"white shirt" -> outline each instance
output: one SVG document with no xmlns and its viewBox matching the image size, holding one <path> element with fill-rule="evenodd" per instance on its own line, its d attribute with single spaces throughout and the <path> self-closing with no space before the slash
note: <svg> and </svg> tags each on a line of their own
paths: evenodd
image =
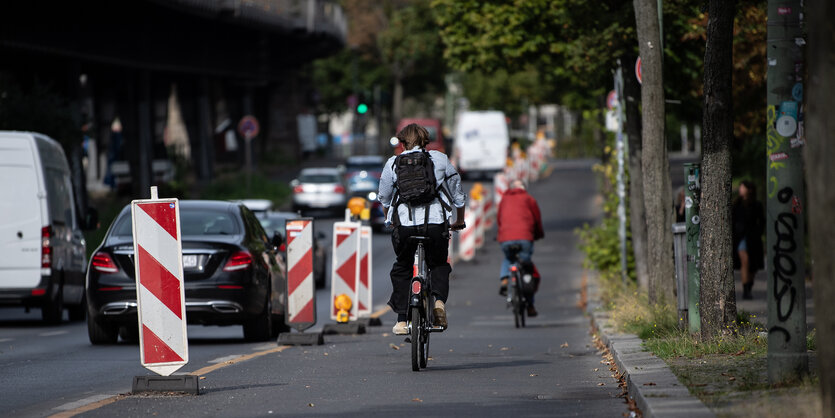
<svg viewBox="0 0 835 418">
<path fill-rule="evenodd" d="M 452 203 L 447 197 L 446 193 L 439 191 L 440 198 L 451 207 L 460 208 L 466 205 L 466 196 L 462 189 L 460 177 L 446 155 L 438 151 L 430 150 L 429 155 L 433 162 L 437 184 L 447 190 L 452 198 Z M 385 208 L 390 208 L 394 199 L 394 186 L 397 178 L 394 168 L 395 155 L 386 162 L 381 176 L 378 194 L 378 199 Z M 414 207 L 410 216 L 408 204 L 400 204 L 397 208 L 400 221 L 403 226 L 423 225 L 425 217 L 425 206 Z M 452 215 L 449 211 L 445 211 L 440 202 L 436 200 L 428 205 L 429 213 L 428 224 L 440 224 L 444 223 L 443 213 L 446 212 L 447 220 Z M 416 147 L 402 153 L 421 152 L 420 148 Z M 391 222 L 393 210 L 388 210 L 387 221 Z"/>
</svg>

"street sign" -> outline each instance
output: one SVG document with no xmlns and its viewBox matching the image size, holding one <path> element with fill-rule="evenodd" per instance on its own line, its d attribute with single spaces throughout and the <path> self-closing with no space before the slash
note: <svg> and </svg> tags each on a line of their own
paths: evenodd
<svg viewBox="0 0 835 418">
<path fill-rule="evenodd" d="M 243 136 L 246 140 L 250 140 L 256 136 L 257 136 L 260 131 L 260 126 L 256 118 L 252 115 L 248 115 L 243 117 L 240 121 L 238 125 L 238 130 L 239 134 Z"/>
<path fill-rule="evenodd" d="M 152 187 L 151 200 L 135 200 L 131 202 L 132 223 L 134 242 L 136 289 L 141 362 L 142 366 L 162 376 L 169 376 L 188 362 L 188 348 L 182 260 L 182 248 L 178 199 L 157 199 L 156 187 Z"/>
<path fill-rule="evenodd" d="M 640 57 L 641 56 L 639 56 L 636 61 L 635 66 L 635 72 L 637 80 L 641 85 L 642 83 L 642 61 Z"/>
</svg>

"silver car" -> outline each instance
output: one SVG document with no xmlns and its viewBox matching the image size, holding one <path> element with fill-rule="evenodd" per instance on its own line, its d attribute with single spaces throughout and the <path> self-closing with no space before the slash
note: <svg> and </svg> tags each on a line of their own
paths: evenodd
<svg viewBox="0 0 835 418">
<path fill-rule="evenodd" d="M 301 171 L 297 179 L 292 180 L 290 184 L 293 189 L 293 211 L 303 211 L 309 209 L 326 209 L 339 213 L 346 207 L 347 199 L 345 186 L 343 182 L 340 170 L 336 168 L 306 168 Z"/>
</svg>

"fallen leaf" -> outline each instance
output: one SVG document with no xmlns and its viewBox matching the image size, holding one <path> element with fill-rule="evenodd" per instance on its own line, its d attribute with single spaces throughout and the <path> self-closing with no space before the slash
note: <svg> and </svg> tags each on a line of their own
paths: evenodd
<svg viewBox="0 0 835 418">
<path fill-rule="evenodd" d="M 413 398 L 412 401 L 415 402 L 424 402 L 419 398 Z"/>
<path fill-rule="evenodd" d="M 731 376 L 728 380 L 730 381 L 734 381 L 736 380 L 735 377 Z"/>
<path fill-rule="evenodd" d="M 398 350 L 401 348 L 396 345 L 392 343 L 389 344 L 389 345 L 392 349 L 397 350 Z"/>
<path fill-rule="evenodd" d="M 647 386 L 654 386 L 657 384 L 653 382 L 647 382 L 649 383 L 645 383 L 642 385 Z"/>
<path fill-rule="evenodd" d="M 732 355 L 734 356 L 739 356 L 744 354 L 745 353 L 745 349 L 744 348 L 742 349 L 737 352 Z"/>
<path fill-rule="evenodd" d="M 531 374 L 528 376 L 533 377 L 535 377 L 539 375 L 537 374 Z"/>
<path fill-rule="evenodd" d="M 605 383 L 601 383 L 603 382 L 599 383 L 598 382 L 597 386 L 605 386 Z"/>
<path fill-rule="evenodd" d="M 503 347 L 499 349 L 501 350 L 499 351 L 507 351 L 511 349 L 507 347 Z"/>
<path fill-rule="evenodd" d="M 313 403 L 309 403 L 308 406 L 310 407 L 314 407 L 314 404 Z"/>
<path fill-rule="evenodd" d="M 568 346 L 570 345 L 566 342 L 565 342 L 559 347 L 564 348 L 570 347 Z"/>
<path fill-rule="evenodd" d="M 592 370 L 595 372 L 599 371 L 599 368 L 596 368 Z"/>
<path fill-rule="evenodd" d="M 203 380 L 207 378 L 204 376 L 199 377 L 200 380 Z"/>
</svg>

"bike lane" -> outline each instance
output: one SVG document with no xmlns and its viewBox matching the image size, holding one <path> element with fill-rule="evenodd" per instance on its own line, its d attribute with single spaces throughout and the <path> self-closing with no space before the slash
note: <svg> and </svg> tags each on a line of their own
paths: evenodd
<svg viewBox="0 0 835 418">
<path fill-rule="evenodd" d="M 382 316 L 384 327 L 370 327 L 366 335 L 348 336 L 327 335 L 323 346 L 289 347 L 202 373 L 200 396 L 128 396 L 81 414 L 81 416 L 232 416 L 307 415 L 388 416 L 403 414 L 426 416 L 620 416 L 628 411 L 613 373 L 593 343 L 588 320 L 578 306 L 583 269 L 574 229 L 599 218 L 600 206 L 590 162 L 557 163 L 551 176 L 530 186 L 529 191 L 540 203 L 546 238 L 536 243 L 533 259 L 544 276 L 536 301 L 539 316 L 527 319 L 527 328 L 515 329 L 512 314 L 498 294 L 498 272 L 502 255 L 492 231 L 472 262 L 456 264 L 448 304 L 449 330 L 431 335 L 429 367 L 419 372 L 411 372 L 410 347 L 402 337 L 390 334 L 395 315 L 389 312 Z M 388 294 L 391 285 L 375 281 L 375 295 Z M 200 365 L 190 365 L 193 372 Z"/>
</svg>

